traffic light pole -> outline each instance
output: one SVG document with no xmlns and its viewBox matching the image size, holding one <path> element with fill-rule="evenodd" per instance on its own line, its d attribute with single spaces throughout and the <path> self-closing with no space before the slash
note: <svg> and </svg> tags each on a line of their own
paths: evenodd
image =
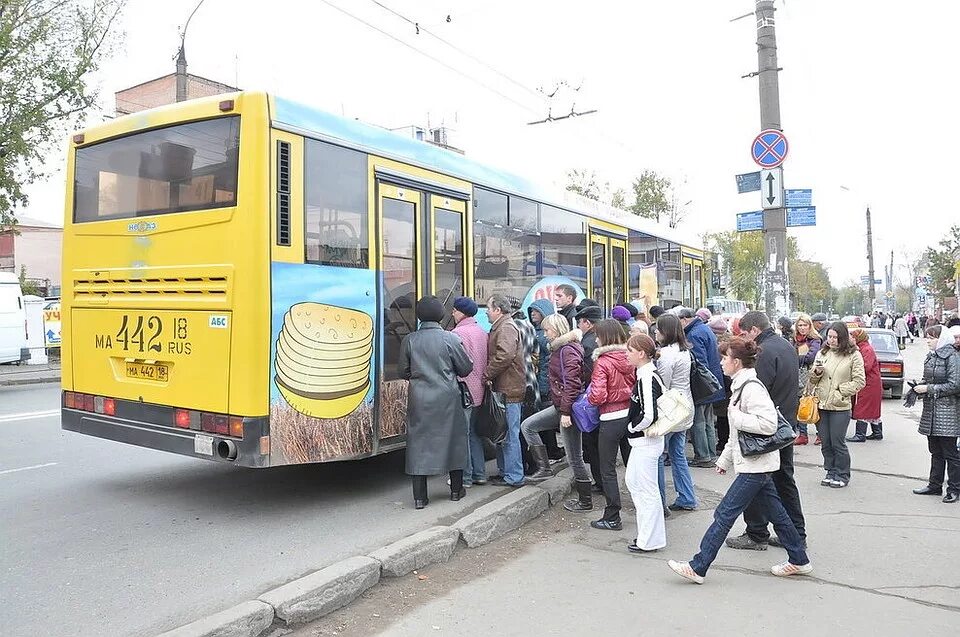
<svg viewBox="0 0 960 637">
<path fill-rule="evenodd" d="M 759 93 L 760 101 L 761 130 L 782 130 L 780 118 L 777 51 L 773 0 L 756 0 Z M 765 249 L 764 301 L 766 314 L 772 318 L 779 314 L 787 314 L 789 310 L 789 285 L 787 260 L 786 208 L 764 210 L 763 238 Z"/>
</svg>

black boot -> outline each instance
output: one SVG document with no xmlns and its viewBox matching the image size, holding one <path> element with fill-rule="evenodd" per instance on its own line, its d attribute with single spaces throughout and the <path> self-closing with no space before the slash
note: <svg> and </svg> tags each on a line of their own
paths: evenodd
<svg viewBox="0 0 960 637">
<path fill-rule="evenodd" d="M 531 445 L 529 448 L 532 457 L 537 467 L 537 471 L 528 477 L 532 481 L 541 481 L 553 477 L 549 464 L 548 452 L 546 446 L 542 445 Z"/>
<path fill-rule="evenodd" d="M 868 425 L 865 421 L 857 420 L 855 434 L 846 438 L 846 442 L 856 442 L 858 443 L 863 442 L 867 439 L 865 435 L 867 430 Z"/>
<path fill-rule="evenodd" d="M 412 478 L 412 482 L 414 497 L 415 509 L 422 509 L 427 506 L 429 501 L 427 495 L 427 476 L 415 475 Z"/>
<path fill-rule="evenodd" d="M 563 459 L 566 455 L 565 449 L 559 447 L 557 440 L 557 433 L 555 430 L 541 431 L 539 435 L 547 449 L 548 453 L 548 457 L 551 462 L 556 462 Z"/>
<path fill-rule="evenodd" d="M 450 490 L 450 501 L 457 501 L 466 496 L 466 490 L 463 485 L 463 470 L 449 471 Z"/>
<path fill-rule="evenodd" d="M 882 422 L 875 423 L 871 423 L 871 434 L 864 437 L 867 440 L 874 440 L 878 441 L 883 439 Z"/>
<path fill-rule="evenodd" d="M 575 481 L 575 487 L 578 497 L 574 499 L 567 500 L 564 504 L 564 508 L 569 511 L 576 512 L 590 511 L 593 509 L 591 487 L 591 483 L 588 479 L 587 481 Z"/>
</svg>

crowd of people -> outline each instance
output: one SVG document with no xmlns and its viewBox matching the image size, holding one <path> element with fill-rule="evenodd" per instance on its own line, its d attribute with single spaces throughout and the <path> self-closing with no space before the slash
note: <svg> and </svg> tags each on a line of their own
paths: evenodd
<svg viewBox="0 0 960 637">
<path fill-rule="evenodd" d="M 452 315 L 456 325 L 450 333 L 441 328 L 445 308 L 437 297 L 424 297 L 416 304 L 420 328 L 405 338 L 401 351 L 401 375 L 410 381 L 406 472 L 412 476 L 416 509 L 428 506 L 427 476 L 448 473 L 451 500 L 463 498 L 468 487 L 488 483 L 517 487 L 551 478 L 555 461 L 565 456 L 574 473 L 575 496 L 563 504 L 569 512 L 592 512 L 596 494 L 604 495 L 603 513 L 589 525 L 597 530 L 622 531 L 620 484 L 616 467 L 618 455 L 625 466 L 625 484 L 635 504 L 638 533 L 626 549 L 641 554 L 666 547 L 665 519 L 671 512 L 698 509 L 691 468 L 709 468 L 736 475 L 692 561 L 668 563 L 677 574 L 700 584 L 721 546 L 754 551 L 777 545 L 787 550 L 788 560 L 771 568 L 776 576 L 810 573 L 805 522 L 794 472 L 793 446 L 809 444 L 809 426 L 815 426 L 825 472 L 821 485 L 841 490 L 851 483 L 851 461 L 847 444 L 883 439 L 880 403 L 883 391 L 878 362 L 865 331 L 814 314 L 772 324 L 766 314 L 753 310 L 728 323 L 706 309 L 646 307 L 640 302 L 618 304 L 607 315 L 593 299 L 579 301 L 573 286 L 559 285 L 552 301 L 539 299 L 522 312 L 519 300 L 496 294 L 485 300 L 489 333 L 477 323 L 478 302 L 464 296 L 454 299 Z M 932 465 L 928 485 L 914 493 L 941 495 L 947 474 L 945 503 L 960 500 L 960 329 L 937 325 L 923 328 L 930 346 L 923 377 L 909 391 L 924 401 L 919 433 L 927 436 Z M 486 477 L 485 445 L 477 430 L 478 413 L 494 391 L 505 403 L 506 436 L 496 447 L 497 476 Z M 745 438 L 779 435 L 778 426 L 793 430 L 796 438 L 758 455 L 743 450 Z M 727 537 L 741 513 L 746 527 L 740 535 Z M 667 498 L 665 475 L 670 466 L 675 497 Z M 852 419 L 856 423 L 854 435 L 846 436 Z M 687 460 L 687 444 L 693 447 L 693 459 Z M 702 377 L 713 379 L 704 390 Z"/>
</svg>

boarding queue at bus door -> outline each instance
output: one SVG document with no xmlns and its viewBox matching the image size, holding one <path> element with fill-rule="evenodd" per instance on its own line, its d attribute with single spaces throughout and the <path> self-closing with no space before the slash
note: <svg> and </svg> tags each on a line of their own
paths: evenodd
<svg viewBox="0 0 960 637">
<path fill-rule="evenodd" d="M 450 499 L 455 501 L 464 497 L 463 476 L 468 452 L 466 431 L 467 425 L 458 378 L 468 376 L 473 368 L 473 363 L 467 353 L 459 336 L 444 330 L 441 325 L 445 312 L 442 302 L 434 296 L 426 296 L 417 301 L 416 316 L 420 323 L 418 329 L 404 338 L 401 345 L 399 368 L 401 378 L 408 380 L 406 473 L 412 477 L 415 508 L 421 509 L 428 505 L 427 476 L 448 473 L 450 481 Z"/>
</svg>

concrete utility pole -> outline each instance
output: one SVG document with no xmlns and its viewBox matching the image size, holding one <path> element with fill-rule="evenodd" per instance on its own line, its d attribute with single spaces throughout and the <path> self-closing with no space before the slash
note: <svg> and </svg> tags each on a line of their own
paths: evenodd
<svg viewBox="0 0 960 637">
<path fill-rule="evenodd" d="M 896 304 L 895 297 L 892 298 L 893 289 L 894 263 L 894 252 L 892 249 L 891 251 L 889 271 L 887 276 L 886 287 L 887 296 L 886 303 L 888 310 L 896 310 Z"/>
<path fill-rule="evenodd" d="M 872 235 L 871 214 L 869 207 L 866 210 L 867 236 L 867 254 L 868 264 L 870 312 L 873 312 L 876 293 L 874 275 L 874 263 Z"/>
<path fill-rule="evenodd" d="M 189 24 L 195 14 L 205 0 L 199 0 L 187 20 L 183 28 L 181 35 L 181 42 L 176 61 L 176 101 L 181 102 L 188 100 L 188 89 L 187 62 L 185 52 L 185 38 Z"/>
<path fill-rule="evenodd" d="M 773 0 L 756 0 L 759 93 L 760 101 L 761 130 L 771 129 L 782 130 L 780 116 L 777 53 L 774 13 L 775 9 Z M 779 313 L 789 313 L 789 283 L 787 269 L 786 209 L 782 208 L 764 210 L 763 234 L 767 271 L 764 280 L 765 312 L 772 318 Z"/>
</svg>

